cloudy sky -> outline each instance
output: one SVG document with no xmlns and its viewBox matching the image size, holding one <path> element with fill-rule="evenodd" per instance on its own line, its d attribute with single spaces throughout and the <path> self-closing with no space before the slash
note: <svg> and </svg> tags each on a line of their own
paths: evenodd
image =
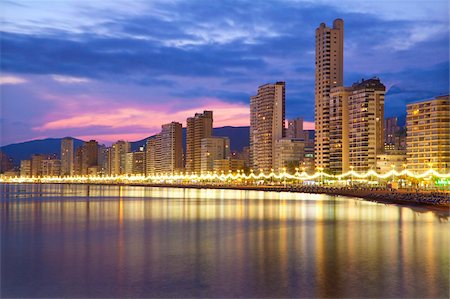
<svg viewBox="0 0 450 299">
<path fill-rule="evenodd" d="M 120 139 L 134 141 L 158 132 L 161 124 L 173 121 L 185 122 L 185 118 L 205 109 L 214 109 L 214 125 L 249 125 L 249 96 L 255 94 L 259 85 L 270 82 L 286 81 L 286 112 L 288 118 L 302 116 L 308 121 L 307 127 L 312 129 L 314 118 L 314 30 L 322 21 L 330 26 L 334 18 L 344 18 L 345 30 L 344 78 L 347 86 L 362 78 L 378 76 L 387 87 L 386 116 L 404 116 L 406 103 L 449 92 L 449 9 L 447 0 L 411 1 L 267 1 L 263 0 L 235 1 L 110 1 L 74 1 L 4 0 L 0 3 L 1 27 L 1 145 L 38 138 L 72 136 L 84 139 L 94 138 L 107 143 Z"/>
</svg>

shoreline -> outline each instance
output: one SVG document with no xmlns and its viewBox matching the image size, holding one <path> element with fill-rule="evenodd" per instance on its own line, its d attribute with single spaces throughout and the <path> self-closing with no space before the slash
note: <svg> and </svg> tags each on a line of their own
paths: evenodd
<svg viewBox="0 0 450 299">
<path fill-rule="evenodd" d="M 138 183 L 129 182 L 127 183 L 109 183 L 87 182 L 83 183 L 71 182 L 57 182 L 9 183 L 2 182 L 1 184 L 57 184 L 94 185 L 121 186 L 153 187 L 168 188 L 214 189 L 238 190 L 249 191 L 284 192 L 299 193 L 322 194 L 349 197 L 354 197 L 373 202 L 403 206 L 414 208 L 420 208 L 432 211 L 443 212 L 450 216 L 450 202 L 449 200 L 450 194 L 446 193 L 439 193 L 443 196 L 447 196 L 447 201 L 443 203 L 435 203 L 431 202 L 436 198 L 436 193 L 428 192 L 409 192 L 402 190 L 398 191 L 362 189 L 344 189 L 323 187 L 295 186 L 239 185 L 225 185 L 205 184 L 201 185 L 193 184 L 172 184 L 162 183 L 158 184 Z"/>
</svg>

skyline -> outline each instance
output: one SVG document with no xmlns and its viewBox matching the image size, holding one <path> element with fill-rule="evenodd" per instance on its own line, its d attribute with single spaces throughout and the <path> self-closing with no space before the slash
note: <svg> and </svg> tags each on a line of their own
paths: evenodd
<svg viewBox="0 0 450 299">
<path fill-rule="evenodd" d="M 306 1 L 279 1 L 282 5 L 242 2 L 235 6 L 229 3 L 173 2 L 164 3 L 116 2 L 108 9 L 96 7 L 96 3 L 65 2 L 61 4 L 42 2 L 38 5 L 10 1 L 4 3 L 2 23 L 2 116 L 2 145 L 39 138 L 71 136 L 85 140 L 93 139 L 108 143 L 121 139 L 137 140 L 158 132 L 162 124 L 177 121 L 185 123 L 186 117 L 202 110 L 215 110 L 214 127 L 249 125 L 249 100 L 259 86 L 268 82 L 286 81 L 286 115 L 288 119 L 302 115 L 307 122 L 306 130 L 314 122 L 314 30 L 322 22 L 330 25 L 333 19 L 342 18 L 345 22 L 344 86 L 361 79 L 377 75 L 386 86 L 386 117 L 397 116 L 404 118 L 407 103 L 448 92 L 449 65 L 448 52 L 448 5 L 447 1 L 415 2 L 376 5 L 372 2 L 355 7 L 346 2 L 339 8 L 323 1 L 317 4 Z M 152 29 L 149 25 L 158 26 L 161 30 Z"/>
</svg>

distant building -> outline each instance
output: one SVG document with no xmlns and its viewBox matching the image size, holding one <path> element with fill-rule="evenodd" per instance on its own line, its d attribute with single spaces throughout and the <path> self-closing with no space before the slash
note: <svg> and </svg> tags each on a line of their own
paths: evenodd
<svg viewBox="0 0 450 299">
<path fill-rule="evenodd" d="M 154 175 L 162 172 L 161 157 L 161 137 L 159 133 L 152 138 L 147 139 L 146 146 L 145 161 L 146 159 L 146 175 Z"/>
<path fill-rule="evenodd" d="M 47 155 L 38 154 L 34 154 L 31 158 L 31 176 L 34 177 L 38 177 L 42 176 L 42 169 L 41 164 L 42 166 L 42 161 L 48 157 Z"/>
<path fill-rule="evenodd" d="M 4 153 L 0 151 L 0 173 L 4 173 L 13 169 L 14 167 L 12 158 L 9 157 Z"/>
<path fill-rule="evenodd" d="M 86 175 L 90 174 L 93 175 L 97 175 L 95 174 L 93 169 L 97 169 L 98 163 L 98 142 L 94 140 L 89 140 L 91 141 L 85 142 L 83 144 L 81 164 L 81 173 L 82 175 Z M 91 169 L 89 172 L 89 168 Z"/>
<path fill-rule="evenodd" d="M 201 172 L 203 173 L 214 170 L 214 161 L 219 160 L 228 159 L 230 156 L 230 142 L 228 137 L 210 137 L 201 139 Z"/>
<path fill-rule="evenodd" d="M 98 148 L 98 156 L 97 163 L 98 167 L 97 170 L 97 174 L 103 176 L 110 175 L 110 170 L 109 172 L 110 167 L 109 162 L 109 156 L 110 148 L 105 146 L 106 145 L 99 145 Z"/>
<path fill-rule="evenodd" d="M 126 162 L 125 173 L 128 175 L 142 175 L 145 173 L 144 160 L 144 154 L 146 154 L 142 151 L 137 151 L 139 152 L 131 152 L 126 154 Z"/>
<path fill-rule="evenodd" d="M 432 167 L 434 169 L 442 173 L 450 173 L 450 103 L 449 94 L 432 99 L 409 104 L 407 106 L 407 161 L 408 169 L 416 173 L 420 173 L 424 172 Z"/>
<path fill-rule="evenodd" d="M 226 159 L 224 159 L 214 160 L 213 166 L 214 164 L 213 170 L 219 174 L 223 173 L 221 172 L 227 173 L 230 171 L 235 174 L 238 170 L 244 170 L 244 161 L 240 159 L 230 158 Z"/>
<path fill-rule="evenodd" d="M 344 81 L 343 70 L 344 36 L 344 23 L 342 19 L 334 19 L 332 28 L 327 27 L 325 23 L 320 24 L 315 33 L 315 128 L 316 132 L 315 141 L 315 158 L 316 166 L 328 170 L 330 167 L 330 142 L 331 138 L 329 133 L 330 127 L 330 92 L 332 88 L 343 85 Z"/>
<path fill-rule="evenodd" d="M 384 149 L 386 153 L 399 151 L 400 150 L 406 150 L 406 129 L 398 125 L 397 121 L 397 117 L 392 117 L 385 119 L 384 132 Z"/>
<path fill-rule="evenodd" d="M 247 169 L 247 171 L 250 167 L 250 147 L 248 146 L 245 147 L 244 146 L 241 152 L 236 152 L 234 156 L 234 158 L 238 160 L 242 160 L 244 163 L 244 169 Z"/>
<path fill-rule="evenodd" d="M 274 84 L 266 84 L 259 87 L 257 95 L 250 97 L 250 159 L 251 167 L 256 170 L 262 169 L 268 171 L 274 167 L 275 157 L 275 142 L 285 136 L 285 130 L 284 126 L 285 118 L 285 82 L 278 82 Z"/>
<path fill-rule="evenodd" d="M 23 177 L 31 177 L 31 160 L 21 160 L 20 165 L 20 176 Z"/>
<path fill-rule="evenodd" d="M 299 117 L 294 119 L 288 120 L 288 127 L 286 131 L 286 138 L 293 139 L 302 139 L 305 137 L 304 134 L 303 125 L 304 121 L 302 117 Z"/>
<path fill-rule="evenodd" d="M 405 168 L 407 161 L 406 151 L 404 150 L 397 150 L 396 152 L 392 151 L 388 154 L 382 154 L 377 156 L 377 160 L 376 171 L 380 173 L 386 173 L 394 169 L 400 172 L 401 171 Z"/>
<path fill-rule="evenodd" d="M 61 139 L 61 175 L 64 176 L 72 176 L 74 173 L 74 142 L 73 138 L 68 137 Z"/>
<path fill-rule="evenodd" d="M 201 173 L 201 140 L 204 138 L 211 137 L 213 128 L 213 111 L 205 111 L 202 113 L 196 113 L 194 117 L 190 117 L 187 119 L 186 140 L 186 172 L 194 172 Z"/>
<path fill-rule="evenodd" d="M 173 173 L 182 171 L 183 167 L 183 156 L 182 133 L 182 124 L 177 122 L 173 122 L 166 124 L 162 125 L 162 129 L 160 133 L 160 143 L 161 149 L 160 154 L 161 172 L 174 174 Z"/>
<path fill-rule="evenodd" d="M 57 159 L 54 157 L 49 157 L 47 158 L 42 160 L 41 165 L 41 170 L 42 176 L 60 176 L 61 172 L 61 160 Z"/>
<path fill-rule="evenodd" d="M 111 155 L 112 159 L 111 164 L 111 175 L 120 175 L 125 174 L 126 154 L 131 151 L 131 148 L 130 143 L 122 140 L 118 141 L 112 145 Z"/>
<path fill-rule="evenodd" d="M 293 173 L 295 172 L 295 168 L 299 168 L 304 161 L 305 155 L 305 142 L 303 139 L 287 138 L 276 140 L 275 145 L 275 157 L 274 170 L 277 172 L 282 172 L 285 167 L 287 172 Z"/>
</svg>

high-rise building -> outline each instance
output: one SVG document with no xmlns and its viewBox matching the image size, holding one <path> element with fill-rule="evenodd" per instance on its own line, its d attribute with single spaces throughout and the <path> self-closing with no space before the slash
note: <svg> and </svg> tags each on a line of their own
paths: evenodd
<svg viewBox="0 0 450 299">
<path fill-rule="evenodd" d="M 315 41 L 316 43 L 315 66 L 315 158 L 316 166 L 321 167 L 328 170 L 330 166 L 330 141 L 329 130 L 330 112 L 329 108 L 330 102 L 330 94 L 331 88 L 343 85 L 343 77 L 344 27 L 344 23 L 342 19 L 337 19 L 333 21 L 333 27 L 329 28 L 323 22 L 316 30 Z"/>
<path fill-rule="evenodd" d="M 145 171 L 144 156 L 144 151 L 142 150 L 143 151 L 131 152 L 127 153 L 126 156 L 126 162 L 125 173 L 128 175 L 143 175 Z"/>
<path fill-rule="evenodd" d="M 177 122 L 173 122 L 166 124 L 162 125 L 162 129 L 160 135 L 161 156 L 160 160 L 161 166 L 161 172 L 166 173 L 172 173 L 182 171 L 183 167 L 183 159 L 182 136 L 182 124 Z"/>
<path fill-rule="evenodd" d="M 126 156 L 127 153 L 131 151 L 131 148 L 130 143 L 122 140 L 118 141 L 112 145 L 111 158 L 112 156 L 111 167 L 111 174 L 114 175 L 120 175 L 125 174 Z"/>
<path fill-rule="evenodd" d="M 61 140 L 61 175 L 64 176 L 72 176 L 74 173 L 74 142 L 73 138 L 67 137 L 66 137 Z"/>
<path fill-rule="evenodd" d="M 48 157 L 47 159 L 43 159 L 41 163 L 41 166 L 42 176 L 59 176 L 61 173 L 61 160 L 57 159 L 55 158 L 57 157 Z"/>
<path fill-rule="evenodd" d="M 186 172 L 201 172 L 201 140 L 204 138 L 211 137 L 213 129 L 213 111 L 205 111 L 202 113 L 196 113 L 194 117 L 187 118 L 186 143 Z"/>
<path fill-rule="evenodd" d="M 36 177 L 42 176 L 42 161 L 47 158 L 47 155 L 38 154 L 34 154 L 31 158 L 31 176 Z"/>
<path fill-rule="evenodd" d="M 145 164 L 146 170 L 146 175 L 153 175 L 158 174 L 162 172 L 161 157 L 161 136 L 162 135 L 158 134 L 151 138 L 147 139 L 146 146 L 146 151 L 145 155 L 146 165 Z"/>
<path fill-rule="evenodd" d="M 329 135 L 330 139 L 329 168 L 333 173 L 344 173 L 353 168 L 354 170 L 363 172 L 371 169 L 376 170 L 377 156 L 383 154 L 384 150 L 384 138 L 383 134 L 384 120 L 384 101 L 385 87 L 378 78 L 373 78 L 353 84 L 351 87 L 338 87 L 332 88 L 330 93 L 329 116 Z"/>
<path fill-rule="evenodd" d="M 383 154 L 384 150 L 384 101 L 385 87 L 378 78 L 374 78 L 367 80 L 362 80 L 362 82 L 353 84 L 352 88 L 352 92 L 348 100 L 349 114 L 349 165 L 356 171 L 365 172 L 371 169 L 375 169 L 377 160 L 377 156 Z"/>
<path fill-rule="evenodd" d="M 31 175 L 31 160 L 21 160 L 20 167 L 20 176 L 23 177 L 30 177 Z"/>
<path fill-rule="evenodd" d="M 201 139 L 201 172 L 203 173 L 214 170 L 214 161 L 219 160 L 228 159 L 230 156 L 230 142 L 228 137 L 210 137 Z"/>
<path fill-rule="evenodd" d="M 262 169 L 267 171 L 273 168 L 275 156 L 275 141 L 285 137 L 285 130 L 284 126 L 285 118 L 285 82 L 278 82 L 274 84 L 266 84 L 259 87 L 257 95 L 250 97 L 250 163 L 252 168 L 256 170 Z"/>
<path fill-rule="evenodd" d="M 98 158 L 98 142 L 94 140 L 91 140 L 87 142 L 84 142 L 82 151 L 81 168 L 81 173 L 82 175 L 86 175 L 90 174 L 93 175 L 97 174 Z"/>
<path fill-rule="evenodd" d="M 397 117 L 391 117 L 385 119 L 384 130 L 384 137 L 385 149 L 395 149 L 395 145 L 396 137 L 400 128 L 399 127 L 397 123 Z"/>
<path fill-rule="evenodd" d="M 288 121 L 288 127 L 286 131 L 286 138 L 295 139 L 300 139 L 305 137 L 304 134 L 303 126 L 304 120 L 302 117 L 297 117 L 297 118 L 289 120 Z"/>
<path fill-rule="evenodd" d="M 330 89 L 329 119 L 329 138 L 330 136 L 329 145 L 330 150 L 329 153 L 329 169 L 333 174 L 346 173 L 349 169 L 349 136 L 349 115 L 348 98 L 352 91 L 352 87 L 345 87 L 341 86 Z"/>
<path fill-rule="evenodd" d="M 431 167 L 436 170 L 442 173 L 450 173 L 450 101 L 449 94 L 432 99 L 409 104 L 407 106 L 407 165 L 408 169 L 416 173 L 423 173 Z"/>
</svg>

